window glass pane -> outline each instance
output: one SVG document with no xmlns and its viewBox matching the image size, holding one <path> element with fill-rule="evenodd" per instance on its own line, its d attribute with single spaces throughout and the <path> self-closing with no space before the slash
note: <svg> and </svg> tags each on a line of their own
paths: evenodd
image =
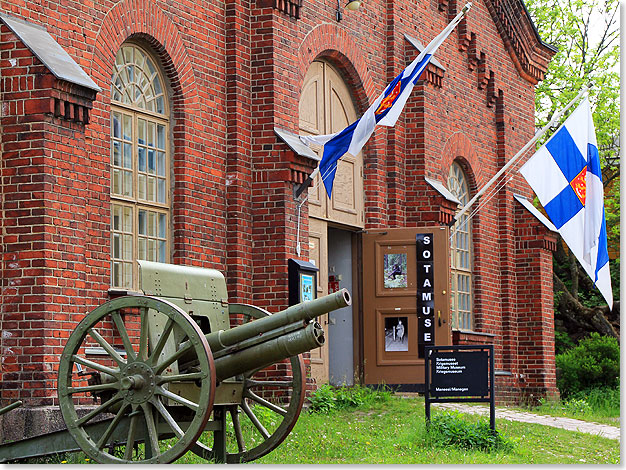
<svg viewBox="0 0 626 470">
<path fill-rule="evenodd" d="M 121 236 L 118 234 L 113 234 L 113 257 L 116 258 L 120 258 L 121 256 Z"/>
<path fill-rule="evenodd" d="M 155 135 L 154 137 L 155 129 L 155 124 L 152 122 L 148 122 L 147 131 L 147 145 L 151 147 L 155 147 Z"/>
<path fill-rule="evenodd" d="M 117 112 L 113 112 L 112 115 L 112 124 L 111 122 L 112 130 L 112 136 L 115 138 L 121 138 L 121 114 Z"/>
<path fill-rule="evenodd" d="M 128 289 L 132 288 L 132 265 L 128 263 L 124 263 L 124 287 Z"/>
<path fill-rule="evenodd" d="M 165 176 L 165 152 L 158 151 L 157 156 L 157 174 L 160 176 Z"/>
<path fill-rule="evenodd" d="M 148 173 L 153 174 L 157 173 L 156 172 L 156 158 L 155 151 L 151 149 L 149 149 L 147 153 L 148 155 L 147 161 L 147 165 Z"/>
<path fill-rule="evenodd" d="M 165 148 L 165 126 L 163 125 L 157 125 L 157 148 L 164 150 Z"/>
<path fill-rule="evenodd" d="M 132 163 L 132 144 L 128 143 L 124 143 L 123 150 L 123 154 L 124 168 L 131 169 L 133 168 Z"/>
<path fill-rule="evenodd" d="M 159 213 L 159 222 L 158 224 L 159 228 L 158 233 L 158 237 L 165 239 L 166 237 L 166 229 L 167 231 L 166 221 L 167 219 L 165 214 L 161 213 Z"/>
<path fill-rule="evenodd" d="M 146 176 L 142 174 L 138 174 L 138 198 L 144 200 L 146 199 Z"/>
<path fill-rule="evenodd" d="M 132 182 L 133 177 L 133 173 L 131 172 L 125 171 L 124 174 L 124 193 L 122 193 L 126 196 L 132 196 L 133 180 Z"/>
<path fill-rule="evenodd" d="M 123 115 L 124 133 L 124 137 L 123 135 L 124 140 L 131 141 L 132 141 L 132 120 L 131 116 L 125 115 Z"/>
<path fill-rule="evenodd" d="M 146 121 L 143 119 L 138 119 L 138 124 L 137 141 L 139 144 L 144 145 L 146 144 Z"/>
<path fill-rule="evenodd" d="M 138 171 L 142 172 L 146 172 L 146 151 L 145 147 L 138 147 Z"/>
<path fill-rule="evenodd" d="M 162 262 L 166 262 L 166 242 L 161 240 L 158 242 L 159 248 L 158 257 L 157 261 Z"/>
<path fill-rule="evenodd" d="M 146 239 L 142 237 L 143 238 L 139 238 L 138 247 L 138 259 L 146 260 Z"/>
<path fill-rule="evenodd" d="M 153 212 L 149 212 L 148 215 L 148 235 L 151 237 L 155 237 L 157 233 L 157 225 L 156 227 L 157 221 L 156 214 Z"/>
<path fill-rule="evenodd" d="M 138 215 L 138 233 L 141 235 L 145 235 L 147 234 L 146 225 L 146 211 L 144 210 L 139 210 Z"/>
<path fill-rule="evenodd" d="M 166 202 L 165 193 L 165 187 L 166 183 L 164 179 L 158 179 L 158 196 L 157 201 L 160 203 L 164 203 Z"/>
<path fill-rule="evenodd" d="M 113 178 L 112 189 L 114 194 L 121 194 L 121 174 L 120 170 L 114 169 L 113 172 Z"/>
<path fill-rule="evenodd" d="M 113 162 L 112 162 L 114 166 L 121 166 L 122 164 L 121 151 L 121 142 L 114 141 L 112 142 L 113 148 Z"/>
<path fill-rule="evenodd" d="M 121 287 L 121 264 L 118 262 L 113 262 L 112 276 L 112 280 L 113 286 L 120 287 Z"/>
<path fill-rule="evenodd" d="M 124 224 L 123 228 L 124 232 L 128 233 L 132 232 L 132 228 L 133 224 L 132 215 L 133 211 L 131 207 L 125 206 L 123 210 L 124 216 Z"/>
<path fill-rule="evenodd" d="M 121 224 L 121 210 L 120 206 L 114 205 L 112 211 L 112 224 L 113 230 L 120 230 Z"/>
</svg>

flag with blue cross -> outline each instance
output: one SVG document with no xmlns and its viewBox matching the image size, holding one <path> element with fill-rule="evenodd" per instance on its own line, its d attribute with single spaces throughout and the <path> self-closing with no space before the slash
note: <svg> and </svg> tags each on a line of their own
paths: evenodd
<svg viewBox="0 0 626 470">
<path fill-rule="evenodd" d="M 613 303 L 608 257 L 603 185 L 596 136 L 589 102 L 586 97 L 559 129 L 527 162 L 520 171 L 531 186 L 552 222 L 556 227 L 563 239 L 600 291 L 611 308 Z"/>
</svg>

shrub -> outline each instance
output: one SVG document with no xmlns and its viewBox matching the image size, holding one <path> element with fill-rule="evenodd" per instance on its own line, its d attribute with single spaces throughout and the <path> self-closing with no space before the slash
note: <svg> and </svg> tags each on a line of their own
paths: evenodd
<svg viewBox="0 0 626 470">
<path fill-rule="evenodd" d="M 566 332 L 555 330 L 555 350 L 556 354 L 561 354 L 574 347 L 575 347 L 575 343 L 569 336 Z"/>
<path fill-rule="evenodd" d="M 336 408 L 336 401 L 333 389 L 330 385 L 325 384 L 314 391 L 309 398 L 310 404 L 310 411 L 320 413 L 327 413 Z"/>
<path fill-rule="evenodd" d="M 557 378 L 557 385 L 562 395 L 566 397 L 581 391 L 594 388 L 607 387 L 614 388 L 619 385 L 619 344 L 615 338 L 600 335 L 592 332 L 589 337 L 580 340 L 577 346 L 563 353 L 556 356 L 556 365 L 560 372 Z"/>
<path fill-rule="evenodd" d="M 493 432 L 490 427 L 487 421 L 481 420 L 476 423 L 469 423 L 465 421 L 460 413 L 454 412 L 448 412 L 434 415 L 431 420 L 427 435 L 431 445 L 443 447 L 452 445 L 464 449 L 480 450 L 489 452 L 494 450 L 507 451 L 513 450 L 514 446 L 513 442 L 497 431 Z"/>
</svg>

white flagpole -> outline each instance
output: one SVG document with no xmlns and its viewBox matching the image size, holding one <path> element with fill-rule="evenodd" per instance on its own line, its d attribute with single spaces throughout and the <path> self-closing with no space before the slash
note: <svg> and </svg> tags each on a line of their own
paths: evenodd
<svg viewBox="0 0 626 470">
<path fill-rule="evenodd" d="M 488 188 L 520 157 L 525 154 L 525 152 L 553 126 L 555 122 L 559 120 L 566 111 L 586 93 L 588 92 L 590 84 L 582 89 L 577 96 L 568 103 L 562 110 L 555 114 L 548 124 L 537 133 L 535 135 L 519 152 L 496 173 L 460 211 L 454 217 L 455 221 L 459 221 L 461 217 Z M 459 225 L 450 236 L 451 238 L 460 227 Z"/>
</svg>

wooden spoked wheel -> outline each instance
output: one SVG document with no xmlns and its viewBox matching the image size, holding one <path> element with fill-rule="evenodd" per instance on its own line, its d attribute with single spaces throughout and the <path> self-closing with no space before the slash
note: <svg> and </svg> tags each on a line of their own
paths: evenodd
<svg viewBox="0 0 626 470">
<path fill-rule="evenodd" d="M 205 337 L 199 327 L 183 310 L 166 300 L 144 296 L 129 296 L 112 300 L 97 308 L 86 316 L 69 337 L 60 360 L 58 382 L 58 396 L 63 417 L 71 435 L 86 454 L 99 463 L 169 463 L 183 455 L 202 433 L 211 413 L 215 394 L 215 372 L 213 358 Z M 187 382 L 199 388 L 196 398 L 184 397 L 169 390 L 175 382 L 178 386 Z M 171 439 L 163 451 L 159 445 L 159 439 Z M 97 405 L 85 413 L 85 404 L 96 401 Z"/>
<path fill-rule="evenodd" d="M 252 461 L 265 455 L 279 446 L 292 430 L 299 416 L 304 402 L 306 386 L 304 363 L 300 354 L 264 369 L 250 371 L 243 375 L 229 380 L 229 382 L 237 381 L 243 384 L 242 401 L 237 405 L 223 405 L 223 419 L 227 419 L 226 455 L 222 457 L 226 463 L 240 463 Z M 251 305 L 241 304 L 229 304 L 230 316 L 241 315 L 244 323 L 271 314 L 267 311 Z M 220 456 L 210 447 L 198 441 L 190 450 L 196 454 L 208 460 L 220 460 Z"/>
</svg>

